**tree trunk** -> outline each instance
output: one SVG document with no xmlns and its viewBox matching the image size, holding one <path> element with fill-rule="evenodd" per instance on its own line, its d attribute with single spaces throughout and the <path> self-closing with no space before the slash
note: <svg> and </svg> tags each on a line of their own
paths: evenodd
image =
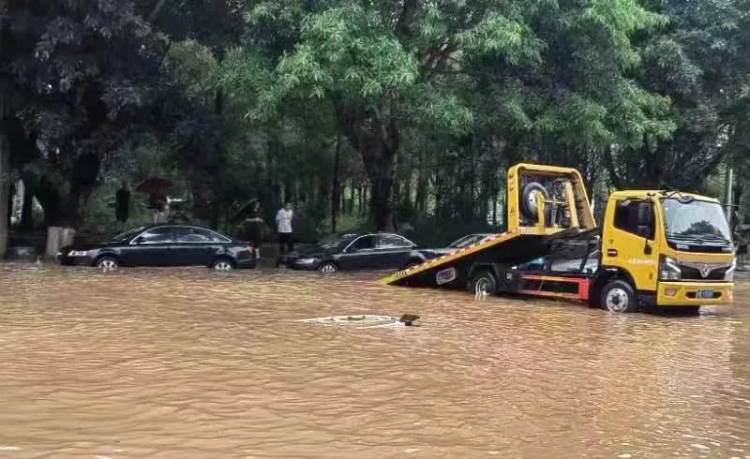
<svg viewBox="0 0 750 459">
<path fill-rule="evenodd" d="M 79 207 L 76 203 L 77 198 L 71 196 L 63 190 L 51 187 L 49 184 L 43 184 L 43 191 L 39 193 L 40 202 L 44 210 L 45 218 L 47 225 L 47 238 L 45 256 L 49 259 L 53 259 L 63 246 L 72 244 L 75 234 L 75 228 L 77 224 Z"/>
<path fill-rule="evenodd" d="M 397 154 L 381 145 L 374 145 L 362 151 L 365 159 L 365 165 L 371 186 L 370 211 L 376 230 L 381 231 L 392 231 L 394 227 L 394 219 L 393 199 Z"/>
<path fill-rule="evenodd" d="M 363 216 L 367 214 L 369 212 L 368 199 L 371 194 L 367 185 L 365 184 L 366 185 L 362 185 L 362 192 L 361 211 L 361 215 Z"/>
<path fill-rule="evenodd" d="M 40 182 L 36 194 L 44 210 L 46 223 L 48 228 L 48 237 L 45 254 L 49 258 L 55 257 L 60 248 L 73 242 L 76 231 L 82 220 L 82 211 L 96 183 L 100 165 L 100 158 L 94 154 L 85 154 L 76 158 L 73 164 L 72 173 L 59 183 L 51 183 L 43 178 Z"/>
<path fill-rule="evenodd" d="M 55 226 L 49 226 L 47 230 L 47 240 L 45 253 L 46 257 L 51 259 L 55 257 L 62 247 L 72 245 L 74 241 L 76 232 L 75 228 Z"/>
<path fill-rule="evenodd" d="M 283 198 L 284 203 L 291 202 L 295 201 L 294 200 L 293 195 L 293 187 L 292 180 L 288 177 L 287 176 L 284 180 L 283 184 L 284 192 L 284 200 Z"/>
<path fill-rule="evenodd" d="M 33 202 L 34 198 L 33 193 L 30 186 L 28 185 L 29 181 L 24 181 L 24 189 L 22 211 L 21 217 L 20 230 L 26 232 L 31 232 L 33 229 Z"/>
<path fill-rule="evenodd" d="M 348 211 L 349 216 L 355 215 L 355 209 L 357 202 L 357 195 L 356 191 L 357 191 L 356 185 L 354 181 L 351 181 L 349 185 L 350 197 Z"/>
<path fill-rule="evenodd" d="M 428 181 L 428 175 L 421 167 L 419 173 L 417 180 L 417 184 L 415 200 L 415 206 L 416 210 L 420 213 L 425 214 L 427 210 L 427 199 L 429 182 Z"/>
<path fill-rule="evenodd" d="M 9 216 L 10 210 L 8 207 L 8 199 L 10 180 L 10 154 L 4 132 L 0 132 L 0 260 L 4 260 L 7 253 L 7 247 L 9 232 Z"/>
<path fill-rule="evenodd" d="M 412 199 L 413 191 L 412 193 L 413 177 L 413 172 L 410 170 L 408 174 L 405 178 L 403 186 L 401 199 L 403 203 L 406 208 L 411 209 L 412 207 Z"/>
<path fill-rule="evenodd" d="M 364 190 L 364 186 L 360 184 L 358 184 L 356 188 L 357 194 L 357 215 L 360 216 L 364 213 L 364 196 L 365 192 Z"/>
<path fill-rule="evenodd" d="M 331 225 L 332 233 L 337 232 L 337 216 L 340 210 L 341 204 L 341 195 L 339 173 L 341 142 L 341 137 L 338 133 L 336 140 L 336 144 L 334 154 L 333 175 L 331 197 Z"/>
<path fill-rule="evenodd" d="M 343 105 L 335 101 L 336 116 L 340 130 L 357 150 L 361 153 L 364 165 L 371 186 L 370 211 L 376 230 L 392 230 L 394 226 L 394 218 L 393 197 L 399 140 L 399 136 L 394 116 L 388 103 L 367 107 Z"/>
</svg>

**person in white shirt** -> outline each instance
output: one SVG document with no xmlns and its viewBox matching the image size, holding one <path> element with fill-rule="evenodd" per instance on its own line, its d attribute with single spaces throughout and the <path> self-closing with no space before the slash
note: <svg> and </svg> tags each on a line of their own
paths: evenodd
<svg viewBox="0 0 750 459">
<path fill-rule="evenodd" d="M 280 249 L 280 255 L 282 256 L 286 253 L 293 251 L 294 248 L 292 236 L 293 231 L 292 226 L 293 212 L 291 203 L 286 203 L 284 207 L 278 211 L 275 220 L 276 220 Z"/>
</svg>

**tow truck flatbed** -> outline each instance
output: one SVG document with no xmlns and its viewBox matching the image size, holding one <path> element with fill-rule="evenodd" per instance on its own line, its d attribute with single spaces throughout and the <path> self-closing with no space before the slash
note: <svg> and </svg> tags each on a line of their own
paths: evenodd
<svg viewBox="0 0 750 459">
<path fill-rule="evenodd" d="M 507 191 L 508 213 L 508 230 L 493 237 L 421 263 L 381 279 L 381 283 L 389 285 L 442 287 L 461 287 L 463 281 L 470 277 L 472 268 L 485 263 L 516 265 L 548 254 L 552 243 L 556 240 L 572 239 L 596 229 L 592 213 L 581 177 L 575 169 L 525 164 L 519 164 L 508 171 Z M 522 202 L 527 189 L 544 180 L 559 184 L 558 202 L 537 193 L 531 195 L 533 202 Z M 544 201 L 559 205 L 560 210 L 566 210 L 566 223 L 559 224 L 560 216 L 543 215 L 534 219 L 531 210 L 535 206 L 544 207 Z"/>
</svg>

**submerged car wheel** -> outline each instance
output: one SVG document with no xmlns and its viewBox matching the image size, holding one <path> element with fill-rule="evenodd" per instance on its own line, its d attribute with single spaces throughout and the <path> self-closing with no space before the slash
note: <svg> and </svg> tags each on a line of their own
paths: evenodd
<svg viewBox="0 0 750 459">
<path fill-rule="evenodd" d="M 497 282 L 494 275 L 490 271 L 482 270 L 473 276 L 471 284 L 471 288 L 474 292 L 476 296 L 481 297 L 494 296 L 497 292 Z"/>
<path fill-rule="evenodd" d="M 605 286 L 601 293 L 601 305 L 609 311 L 617 313 L 628 313 L 637 311 L 639 307 L 638 301 L 632 288 L 629 283 L 621 280 L 614 280 Z"/>
<path fill-rule="evenodd" d="M 230 259 L 226 258 L 219 258 L 212 263 L 211 268 L 216 271 L 228 272 L 234 269 L 234 263 Z"/>
<path fill-rule="evenodd" d="M 338 271 L 338 267 L 334 263 L 330 262 L 325 262 L 319 266 L 318 271 L 325 274 L 330 274 L 334 273 Z"/>
<path fill-rule="evenodd" d="M 113 257 L 107 256 L 103 256 L 96 261 L 96 266 L 104 271 L 114 271 L 119 269 L 119 260 Z"/>
</svg>

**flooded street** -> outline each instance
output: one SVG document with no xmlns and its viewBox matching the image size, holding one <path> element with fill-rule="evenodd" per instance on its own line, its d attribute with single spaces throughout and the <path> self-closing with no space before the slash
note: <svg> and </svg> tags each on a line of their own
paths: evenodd
<svg viewBox="0 0 750 459">
<path fill-rule="evenodd" d="M 477 301 L 472 295 L 382 286 L 373 281 L 378 276 L 324 278 L 292 272 L 241 272 L 222 275 L 204 269 L 170 270 L 127 270 L 109 275 L 92 270 L 0 266 L 0 458 L 399 458 L 750 458 L 750 284 L 740 284 L 735 306 L 697 317 L 619 316 L 573 304 L 496 298 Z M 311 326 L 296 320 L 329 315 L 374 314 L 398 316 L 404 313 L 420 314 L 422 327 Z"/>
</svg>

